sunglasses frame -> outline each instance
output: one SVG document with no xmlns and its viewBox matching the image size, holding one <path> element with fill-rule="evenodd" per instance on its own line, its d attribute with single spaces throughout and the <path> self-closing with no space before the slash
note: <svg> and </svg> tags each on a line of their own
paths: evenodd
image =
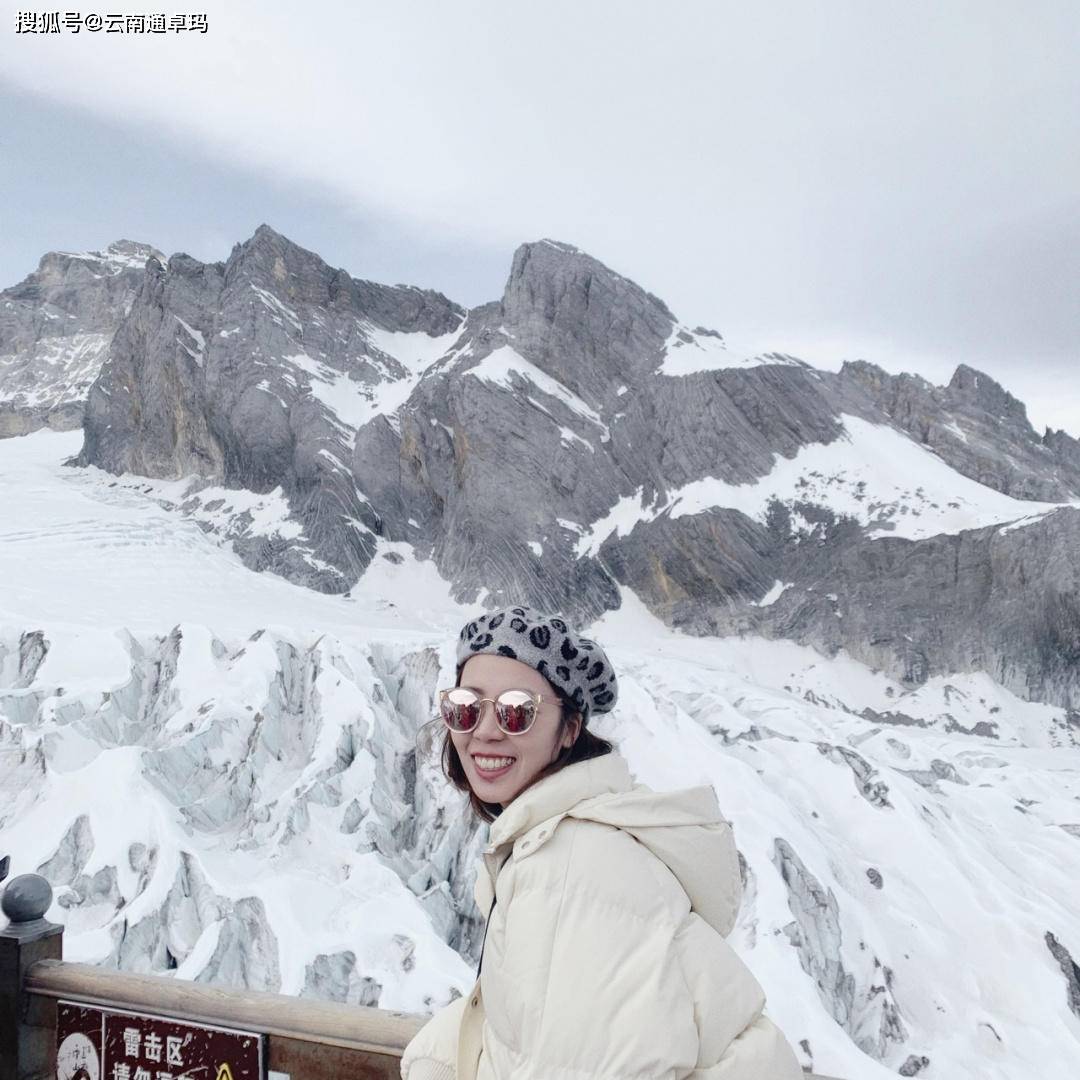
<svg viewBox="0 0 1080 1080">
<path fill-rule="evenodd" d="M 499 697 L 506 693 L 515 692 L 528 694 L 534 702 L 535 710 L 528 726 L 522 731 L 509 731 L 503 726 L 499 716 L 498 698 L 480 697 L 478 691 L 470 687 L 455 686 L 438 691 L 439 715 L 445 727 L 454 734 L 468 734 L 476 731 L 483 717 L 483 705 L 488 702 L 492 702 L 497 725 L 504 734 L 515 736 L 523 735 L 530 731 L 538 716 L 545 699 L 544 695 L 526 688 L 514 687 L 508 688 L 500 693 Z M 457 689 L 466 689 L 478 697 L 476 703 L 479 707 L 479 714 L 476 724 L 472 727 L 464 730 L 451 727 L 443 714 L 442 705 L 447 695 Z"/>
</svg>

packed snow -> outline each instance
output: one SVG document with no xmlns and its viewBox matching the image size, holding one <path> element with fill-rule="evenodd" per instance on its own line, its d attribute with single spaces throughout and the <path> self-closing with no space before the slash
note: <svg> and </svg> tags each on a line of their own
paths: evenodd
<svg viewBox="0 0 1080 1080">
<path fill-rule="evenodd" d="M 807 501 L 853 518 L 870 529 L 871 539 L 887 536 L 915 539 L 998 524 L 1020 527 L 1064 506 L 1080 506 L 1080 499 L 1060 504 L 1015 499 L 959 474 L 934 452 L 891 426 L 874 424 L 853 415 L 842 414 L 843 434 L 833 442 L 804 444 L 791 459 L 775 454 L 773 469 L 753 483 L 731 484 L 709 476 L 670 491 L 666 500 L 645 506 L 641 487 L 633 496 L 622 496 L 605 515 L 590 526 L 577 543 L 577 554 L 595 554 L 610 535 L 626 536 L 639 521 L 651 521 L 664 512 L 675 518 L 716 508 L 736 509 L 763 524 L 771 499 L 790 505 Z"/>
<path fill-rule="evenodd" d="M 349 596 L 325 596 L 246 569 L 229 549 L 175 511 L 160 484 L 61 465 L 79 447 L 80 433 L 43 432 L 0 442 L 0 810 L 0 851 L 11 854 L 13 875 L 48 866 L 56 892 L 47 918 L 65 925 L 64 957 L 96 963 L 122 950 L 122 967 L 149 970 L 151 948 L 168 947 L 180 979 L 213 973 L 243 953 L 251 985 L 293 994 L 312 986 L 318 956 L 355 958 L 348 1000 L 358 1001 L 369 977 L 381 1008 L 427 1012 L 472 987 L 473 970 L 442 936 L 457 916 L 443 882 L 450 864 L 479 845 L 467 827 L 466 804 L 424 757 L 415 775 L 417 818 L 406 778 L 417 725 L 431 717 L 432 692 L 452 677 L 457 630 L 479 608 L 454 602 L 448 583 L 404 544 L 383 544 L 368 574 Z M 730 942 L 766 988 L 768 1010 L 808 1067 L 847 1080 L 887 1080 L 912 1056 L 930 1059 L 922 1076 L 967 1080 L 1074 1080 L 1080 1058 L 1080 1019 L 1070 1011 L 1067 978 L 1047 947 L 1047 933 L 1080 959 L 1080 920 L 1073 901 L 1080 874 L 1080 757 L 1076 731 L 1062 709 L 1018 700 L 983 674 L 934 679 L 913 692 L 841 654 L 832 660 L 792 643 L 692 637 L 665 627 L 626 589 L 620 606 L 585 629 L 606 649 L 619 674 L 619 706 L 593 721 L 598 733 L 614 740 L 641 781 L 660 789 L 712 783 L 747 864 L 747 893 Z M 863 443 L 832 463 L 853 470 Z"/>
<path fill-rule="evenodd" d="M 664 352 L 658 372 L 666 376 L 677 377 L 700 373 L 705 371 L 773 365 L 804 366 L 802 361 L 787 354 L 775 352 L 757 352 L 739 349 L 730 349 L 724 339 L 716 331 L 704 333 L 675 322 L 664 346 Z"/>
<path fill-rule="evenodd" d="M 760 600 L 752 602 L 757 606 L 762 607 L 769 606 L 775 602 L 780 596 L 791 584 L 777 580 Z"/>
<path fill-rule="evenodd" d="M 184 320 L 177 315 L 177 320 L 189 336 L 195 343 L 194 349 L 182 340 L 182 338 L 178 338 L 179 343 L 193 360 L 201 367 L 203 363 L 205 351 L 205 342 L 203 334 L 192 327 Z"/>
<path fill-rule="evenodd" d="M 389 332 L 365 321 L 360 324 L 368 342 L 377 352 L 395 360 L 405 374 L 388 374 L 384 380 L 373 383 L 364 382 L 333 366 L 301 352 L 285 356 L 282 360 L 306 374 L 308 390 L 322 404 L 352 433 L 379 413 L 392 418 L 408 398 L 425 371 L 451 348 L 459 333 L 460 327 L 449 333 L 434 336 L 421 332 Z M 381 363 L 366 356 L 359 358 L 383 367 Z"/>
<path fill-rule="evenodd" d="M 301 333 L 303 329 L 301 321 L 296 313 L 271 292 L 251 282 L 251 287 L 257 295 L 260 301 L 271 313 L 271 319 L 283 327 L 282 317 L 289 323 L 292 328 Z"/>
<path fill-rule="evenodd" d="M 509 345 L 504 345 L 495 349 L 475 365 L 462 373 L 520 393 L 521 384 L 530 385 L 539 393 L 560 404 L 578 417 L 601 431 L 601 442 L 607 442 L 610 438 L 610 431 L 597 412 L 560 382 L 524 358 Z M 551 417 L 551 412 L 525 391 L 528 402 Z M 565 441 L 570 430 L 560 424 L 560 438 Z"/>
<path fill-rule="evenodd" d="M 79 253 L 62 251 L 57 252 L 57 254 L 102 265 L 109 273 L 115 275 L 127 269 L 144 270 L 148 254 L 135 251 L 127 251 L 120 249 L 115 243 L 110 245 L 105 249 Z"/>
<path fill-rule="evenodd" d="M 106 358 L 112 334 L 87 332 L 70 335 L 45 336 L 38 339 L 31 350 L 23 350 L 15 354 L 0 355 L 0 402 L 9 403 L 16 407 L 32 407 L 84 400 L 91 385 L 97 377 Z"/>
</svg>

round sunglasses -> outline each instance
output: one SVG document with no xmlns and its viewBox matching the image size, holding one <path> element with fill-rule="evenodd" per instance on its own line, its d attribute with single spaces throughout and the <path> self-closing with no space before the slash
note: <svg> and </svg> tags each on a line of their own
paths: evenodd
<svg viewBox="0 0 1080 1080">
<path fill-rule="evenodd" d="M 447 728 L 456 733 L 466 733 L 475 729 L 480 720 L 484 703 L 489 701 L 493 703 L 497 724 L 501 730 L 510 735 L 520 735 L 526 733 L 533 724 L 545 697 L 532 691 L 521 689 L 508 689 L 499 694 L 497 698 L 485 698 L 466 686 L 439 690 L 439 706 L 442 719 Z"/>
</svg>

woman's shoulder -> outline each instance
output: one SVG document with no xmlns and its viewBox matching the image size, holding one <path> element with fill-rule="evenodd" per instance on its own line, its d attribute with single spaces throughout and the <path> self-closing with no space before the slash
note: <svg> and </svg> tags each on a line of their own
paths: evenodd
<svg viewBox="0 0 1080 1080">
<path fill-rule="evenodd" d="M 662 918 L 680 921 L 690 910 L 689 898 L 673 873 L 662 861 L 629 833 L 615 826 L 591 820 L 566 817 L 558 822 L 546 844 L 520 866 L 523 878 L 549 884 L 558 879 L 570 891 L 585 890 L 594 901 L 604 902 L 645 918 Z"/>
</svg>

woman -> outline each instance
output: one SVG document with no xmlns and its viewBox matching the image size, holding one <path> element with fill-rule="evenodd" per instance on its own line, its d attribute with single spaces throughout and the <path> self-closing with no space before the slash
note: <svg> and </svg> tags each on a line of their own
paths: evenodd
<svg viewBox="0 0 1080 1080">
<path fill-rule="evenodd" d="M 726 942 L 742 895 L 734 838 L 709 785 L 663 794 L 633 782 L 625 759 L 586 728 L 592 714 L 611 710 L 617 699 L 616 675 L 601 647 L 571 630 L 565 620 L 519 606 L 482 616 L 463 627 L 457 645 L 457 686 L 439 693 L 444 769 L 491 827 L 474 892 L 481 911 L 489 913 L 478 978 L 472 991 L 435 1014 L 406 1047 L 401 1064 L 402 1080 L 800 1080 L 803 1073 L 782 1034 L 762 1012 L 765 1001 L 760 985 Z"/>
</svg>

